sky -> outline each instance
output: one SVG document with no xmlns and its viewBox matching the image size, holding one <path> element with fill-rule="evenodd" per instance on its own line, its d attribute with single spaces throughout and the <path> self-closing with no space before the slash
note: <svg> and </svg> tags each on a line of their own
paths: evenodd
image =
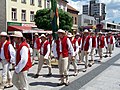
<svg viewBox="0 0 120 90">
<path fill-rule="evenodd" d="M 96 0 L 101 3 L 105 3 L 106 5 L 106 20 L 110 22 L 114 21 L 116 23 L 120 23 L 120 0 Z M 82 13 L 82 5 L 84 5 L 88 4 L 90 0 L 66 0 L 70 3 L 67 3 L 70 5 L 80 12 L 81 15 Z"/>
</svg>

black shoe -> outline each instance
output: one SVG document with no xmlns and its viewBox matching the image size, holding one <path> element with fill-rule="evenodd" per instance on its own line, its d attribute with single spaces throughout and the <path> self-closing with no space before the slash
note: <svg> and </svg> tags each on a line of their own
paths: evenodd
<svg viewBox="0 0 120 90">
<path fill-rule="evenodd" d="M 61 86 L 65 84 L 66 83 L 58 83 L 57 86 Z"/>
<path fill-rule="evenodd" d="M 65 83 L 64 82 L 65 86 L 67 86 L 69 85 L 69 82 Z"/>
<path fill-rule="evenodd" d="M 52 74 L 53 73 L 49 73 L 48 75 L 47 73 L 47 76 L 51 76 Z"/>
<path fill-rule="evenodd" d="M 93 65 L 90 63 L 87 65 L 90 67 Z"/>
<path fill-rule="evenodd" d="M 107 55 L 103 56 L 106 58 L 109 56 Z"/>
<path fill-rule="evenodd" d="M 39 74 L 35 74 L 34 78 L 38 78 L 39 76 Z"/>
</svg>

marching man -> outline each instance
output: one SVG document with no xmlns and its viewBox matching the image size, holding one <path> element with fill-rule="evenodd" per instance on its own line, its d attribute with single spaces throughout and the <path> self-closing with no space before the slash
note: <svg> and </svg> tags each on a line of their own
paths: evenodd
<svg viewBox="0 0 120 90">
<path fill-rule="evenodd" d="M 27 75 L 29 68 L 33 67 L 32 66 L 31 60 L 29 47 L 25 40 L 24 39 L 22 33 L 18 31 L 16 31 L 13 36 L 14 36 L 14 39 L 15 41 L 19 46 L 16 52 L 16 57 L 15 70 L 13 76 L 13 80 L 12 80 L 14 85 L 15 85 L 18 90 L 28 90 L 28 86 Z"/>
<path fill-rule="evenodd" d="M 68 56 L 70 52 L 71 56 L 71 59 L 74 60 L 75 58 L 74 57 L 75 55 L 74 50 L 70 41 L 68 37 L 67 39 L 67 37 L 64 30 L 60 29 L 59 29 L 57 33 L 58 33 L 58 37 L 59 37 L 55 42 L 53 45 L 53 51 L 54 57 L 58 59 L 58 63 L 59 71 L 61 79 L 60 78 L 61 82 L 57 85 L 59 86 L 60 85 L 64 85 L 64 83 L 67 87 L 69 85 L 68 74 Z"/>
<path fill-rule="evenodd" d="M 92 45 L 92 48 L 90 53 L 91 59 L 91 61 L 89 65 L 90 65 L 90 66 L 94 64 L 94 58 L 93 60 L 94 53 L 96 46 L 96 44 L 97 40 L 94 32 L 91 32 Z"/>
<path fill-rule="evenodd" d="M 83 34 L 82 41 L 81 46 L 80 44 L 81 52 L 81 59 L 84 63 L 85 62 L 85 67 L 86 68 L 82 71 L 85 72 L 87 68 L 89 63 L 88 62 L 88 55 L 91 49 L 92 45 L 91 43 L 92 41 L 90 37 L 89 33 L 87 29 L 85 29 Z M 85 57 L 85 61 L 84 60 L 84 55 Z"/>
<path fill-rule="evenodd" d="M 34 77 L 37 78 L 38 78 L 40 70 L 41 70 L 42 66 L 44 63 L 45 60 L 48 66 L 49 72 L 47 76 L 51 76 L 52 75 L 51 71 L 51 67 L 50 54 L 50 44 L 47 39 L 47 38 L 43 33 L 40 38 L 41 38 L 41 42 L 40 51 L 40 58 L 38 66 L 37 75 L 36 73 Z"/>
<path fill-rule="evenodd" d="M 77 39 L 76 40 L 70 32 L 68 35 L 67 35 L 71 42 L 74 49 L 75 55 L 75 60 L 71 60 L 71 54 L 69 52 L 69 59 L 68 63 L 69 61 L 68 65 L 68 69 L 69 71 L 69 67 L 71 63 L 72 63 L 72 64 L 74 67 L 74 76 L 77 76 L 78 72 L 78 69 L 77 62 L 79 59 L 79 54 L 78 56 L 79 48 L 79 47 Z"/>
<path fill-rule="evenodd" d="M 108 53 L 110 58 L 111 57 L 113 45 L 114 45 L 115 41 L 114 37 L 112 36 L 112 32 L 108 32 L 108 34 L 106 38 L 107 46 L 108 44 L 107 51 L 107 55 Z"/>
<path fill-rule="evenodd" d="M 10 63 L 15 64 L 15 50 L 9 40 L 9 38 L 6 32 L 2 32 L 0 33 L 1 39 L 1 43 L 0 52 L 0 56 L 3 69 L 2 72 L 2 84 L 4 88 L 12 87 L 13 86 L 12 82 L 12 78 L 11 73 L 9 70 Z"/>
<path fill-rule="evenodd" d="M 34 59 L 37 55 L 38 61 L 40 58 L 40 52 L 39 54 L 40 49 L 40 45 L 41 41 L 39 37 L 38 33 L 35 33 L 34 38 L 33 51 L 33 62 L 34 60 Z"/>
<path fill-rule="evenodd" d="M 99 57 L 100 57 L 99 62 L 101 62 L 103 55 L 102 57 L 103 51 L 102 49 L 105 47 L 107 47 L 107 45 L 106 40 L 104 35 L 102 35 L 102 32 L 98 32 L 97 42 L 97 46 Z"/>
</svg>

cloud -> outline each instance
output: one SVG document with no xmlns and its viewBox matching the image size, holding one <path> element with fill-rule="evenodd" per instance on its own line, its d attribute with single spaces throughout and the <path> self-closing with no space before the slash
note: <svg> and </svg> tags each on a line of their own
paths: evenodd
<svg viewBox="0 0 120 90">
<path fill-rule="evenodd" d="M 119 20 L 120 16 L 120 0 L 96 0 L 102 3 L 105 3 L 106 5 L 106 19 L 110 21 L 120 22 L 120 18 Z M 81 15 L 82 13 L 82 5 L 88 4 L 90 0 L 66 0 L 70 3 L 67 3 L 76 9 L 80 12 Z"/>
</svg>

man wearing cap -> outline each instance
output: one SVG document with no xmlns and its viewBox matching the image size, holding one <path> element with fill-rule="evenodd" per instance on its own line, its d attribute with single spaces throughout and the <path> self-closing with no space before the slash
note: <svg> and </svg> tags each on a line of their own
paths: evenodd
<svg viewBox="0 0 120 90">
<path fill-rule="evenodd" d="M 68 75 L 68 56 L 70 52 L 71 56 L 71 59 L 74 60 L 75 58 L 74 57 L 75 55 L 74 50 L 70 41 L 69 38 L 67 38 L 66 34 L 65 36 L 65 31 L 61 29 L 59 29 L 57 33 L 58 33 L 58 39 L 54 42 L 53 47 L 53 51 L 54 57 L 58 59 L 58 63 L 59 71 L 61 79 L 60 78 L 61 82 L 57 85 L 59 86 L 60 85 L 65 85 L 63 84 L 68 85 L 69 84 Z"/>
<path fill-rule="evenodd" d="M 9 40 L 9 38 L 6 32 L 2 32 L 0 33 L 1 39 L 1 43 L 0 52 L 0 56 L 3 69 L 2 72 L 2 84 L 5 88 L 10 87 L 14 86 L 13 85 L 12 83 L 12 79 L 11 72 L 9 70 L 10 63 L 14 64 L 15 62 L 15 50 Z"/>
<path fill-rule="evenodd" d="M 70 64 L 72 64 L 74 68 L 74 76 L 77 76 L 78 72 L 78 69 L 77 62 L 79 59 L 79 54 L 78 56 L 79 48 L 79 47 L 77 39 L 76 40 L 70 32 L 68 35 L 68 37 L 70 40 L 74 49 L 75 55 L 75 59 L 73 60 L 71 60 L 71 54 L 69 52 L 69 59 L 68 63 L 69 61 L 68 66 L 68 71 L 69 69 Z"/>
<path fill-rule="evenodd" d="M 82 38 L 80 34 L 81 33 L 76 33 L 75 38 L 76 39 L 77 39 L 79 47 L 79 53 L 78 51 L 79 59 L 79 63 L 81 63 L 81 52 L 80 45 L 82 42 Z"/>
<path fill-rule="evenodd" d="M 94 32 L 92 32 L 90 33 L 92 42 L 92 48 L 90 53 L 91 59 L 89 66 L 90 64 L 90 66 L 94 64 L 94 58 L 93 60 L 94 53 L 94 49 L 95 51 L 97 39 Z"/>
<path fill-rule="evenodd" d="M 51 70 L 51 63 L 49 55 L 50 57 L 50 44 L 47 39 L 47 38 L 43 33 L 40 38 L 41 38 L 41 42 L 40 51 L 40 58 L 38 66 L 37 75 L 36 73 L 34 77 L 37 78 L 38 78 L 40 70 L 41 70 L 42 66 L 44 63 L 44 61 L 46 61 L 49 71 L 48 75 L 46 76 L 51 76 L 52 75 Z"/>
<path fill-rule="evenodd" d="M 39 54 L 41 40 L 40 39 L 38 33 L 36 33 L 34 34 L 34 38 L 33 51 L 33 61 L 36 56 L 37 56 L 38 60 L 40 59 L 40 52 Z"/>
<path fill-rule="evenodd" d="M 97 46 L 96 46 L 98 50 L 98 52 L 100 59 L 97 61 L 101 62 L 102 58 L 102 52 L 103 54 L 102 49 L 105 47 L 107 47 L 107 43 L 106 42 L 105 37 L 106 36 L 102 35 L 102 32 L 98 32 L 97 42 Z"/>
<path fill-rule="evenodd" d="M 28 90 L 28 86 L 27 75 L 29 68 L 33 67 L 32 66 L 31 60 L 29 47 L 25 40 L 24 39 L 22 33 L 18 31 L 15 31 L 13 37 L 14 35 L 14 40 L 19 46 L 16 52 L 16 57 L 15 70 L 13 76 L 13 80 L 12 78 L 13 83 L 16 87 L 18 90 Z"/>
<path fill-rule="evenodd" d="M 83 34 L 82 41 L 81 46 L 80 44 L 81 52 L 81 59 L 84 63 L 85 61 L 85 69 L 82 71 L 85 72 L 88 66 L 88 54 L 91 50 L 92 44 L 91 43 L 92 41 L 90 37 L 89 33 L 87 29 L 85 29 Z M 85 55 L 85 59 L 84 61 L 84 57 Z"/>
<path fill-rule="evenodd" d="M 107 55 L 108 53 L 110 58 L 111 57 L 112 51 L 113 46 L 115 42 L 115 40 L 112 34 L 112 32 L 108 32 L 108 35 L 106 37 L 107 47 L 108 45 L 107 50 Z"/>
</svg>

